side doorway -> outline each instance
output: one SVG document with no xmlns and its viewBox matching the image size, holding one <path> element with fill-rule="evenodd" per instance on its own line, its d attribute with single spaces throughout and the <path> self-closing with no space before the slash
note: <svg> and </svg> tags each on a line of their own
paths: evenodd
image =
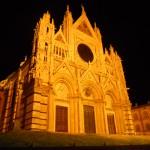
<svg viewBox="0 0 150 150">
<path fill-rule="evenodd" d="M 57 105 L 56 108 L 56 114 L 55 127 L 55 131 L 58 132 L 68 132 L 68 107 L 60 106 Z"/>
<path fill-rule="evenodd" d="M 116 134 L 116 130 L 115 123 L 114 114 L 107 114 L 107 121 L 109 134 Z"/>
</svg>

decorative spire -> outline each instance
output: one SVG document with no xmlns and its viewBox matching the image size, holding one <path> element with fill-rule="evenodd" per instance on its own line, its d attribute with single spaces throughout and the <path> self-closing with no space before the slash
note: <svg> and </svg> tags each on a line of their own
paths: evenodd
<svg viewBox="0 0 150 150">
<path fill-rule="evenodd" d="M 97 27 L 96 22 L 94 22 L 94 27 L 96 30 Z"/>
<path fill-rule="evenodd" d="M 60 25 L 59 30 L 63 31 L 62 30 L 62 25 Z"/>
<path fill-rule="evenodd" d="M 54 25 L 54 19 L 52 18 L 51 24 Z"/>
<path fill-rule="evenodd" d="M 64 21 L 66 19 L 70 19 L 71 21 L 72 22 L 73 22 L 72 13 L 70 11 L 69 5 L 67 5 L 67 9 L 64 17 Z"/>
<path fill-rule="evenodd" d="M 106 47 L 105 50 L 105 54 L 108 55 L 108 51 Z"/>
<path fill-rule="evenodd" d="M 65 15 L 67 16 L 71 13 L 70 10 L 69 5 L 67 5 L 67 7 Z"/>
<path fill-rule="evenodd" d="M 110 53 L 113 53 L 114 52 L 114 48 L 110 43 L 109 51 L 110 49 Z"/>
<path fill-rule="evenodd" d="M 49 22 L 50 20 L 50 14 L 48 10 L 45 14 L 44 12 L 43 19 L 44 19 Z"/>
<path fill-rule="evenodd" d="M 49 10 L 48 12 L 47 10 L 46 15 L 50 16 Z"/>
<path fill-rule="evenodd" d="M 67 7 L 64 17 L 62 27 L 62 31 L 67 41 L 71 40 L 70 39 L 71 27 L 72 29 L 73 21 L 72 14 L 69 8 L 69 5 L 67 5 Z"/>
<path fill-rule="evenodd" d="M 83 14 L 86 15 L 86 13 L 83 5 L 81 5 L 82 11 L 82 16 Z"/>
<path fill-rule="evenodd" d="M 95 21 L 94 24 L 94 30 L 99 40 L 100 38 L 101 40 L 101 35 L 100 30 L 97 26 Z"/>
<path fill-rule="evenodd" d="M 70 12 L 69 7 L 69 5 L 67 5 L 67 9 L 66 13 L 69 13 Z"/>
</svg>

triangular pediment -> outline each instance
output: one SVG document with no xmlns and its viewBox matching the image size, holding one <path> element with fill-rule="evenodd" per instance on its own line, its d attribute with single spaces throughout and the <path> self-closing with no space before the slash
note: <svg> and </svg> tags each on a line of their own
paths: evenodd
<svg viewBox="0 0 150 150">
<path fill-rule="evenodd" d="M 65 75 L 70 76 L 74 78 L 74 76 L 73 72 L 70 67 L 66 62 L 62 62 L 54 71 L 54 74 L 61 74 L 59 73 L 63 74 L 67 74 Z"/>
<path fill-rule="evenodd" d="M 63 62 L 58 61 L 54 61 L 54 68 L 58 68 L 61 64 Z"/>
<path fill-rule="evenodd" d="M 87 80 L 95 81 L 95 79 L 91 72 L 88 72 L 85 77 L 86 81 Z"/>
<path fill-rule="evenodd" d="M 66 44 L 66 41 L 64 36 L 61 30 L 59 30 L 56 34 L 54 38 L 54 40 L 58 41 L 56 42 L 62 42 L 60 43 Z"/>
<path fill-rule="evenodd" d="M 65 43 L 61 35 L 60 34 L 54 39 L 60 42 Z"/>
<path fill-rule="evenodd" d="M 66 65 L 63 65 L 58 71 L 58 73 L 63 73 L 64 75 L 64 73 L 68 75 L 68 76 L 72 76 Z"/>
<path fill-rule="evenodd" d="M 81 77 L 81 81 L 80 79 L 81 83 L 83 80 L 85 82 L 86 81 L 90 81 L 98 83 L 96 82 L 98 82 L 95 76 L 91 71 L 88 70 L 84 73 L 83 74 Z"/>
<path fill-rule="evenodd" d="M 75 30 L 76 29 L 83 33 L 84 33 L 89 36 L 92 37 L 96 38 L 96 35 L 92 26 L 90 23 L 90 22 L 85 14 L 82 14 L 77 20 L 74 24 L 73 26 Z"/>
<path fill-rule="evenodd" d="M 105 77 L 105 80 L 103 84 L 103 89 L 106 91 L 112 89 L 114 89 L 116 85 L 116 84 L 111 78 L 110 74 L 109 73 L 106 79 Z"/>
<path fill-rule="evenodd" d="M 92 34 L 89 28 L 88 27 L 88 26 L 84 20 L 77 28 L 77 29 L 86 34 L 90 36 L 92 36 Z"/>
</svg>

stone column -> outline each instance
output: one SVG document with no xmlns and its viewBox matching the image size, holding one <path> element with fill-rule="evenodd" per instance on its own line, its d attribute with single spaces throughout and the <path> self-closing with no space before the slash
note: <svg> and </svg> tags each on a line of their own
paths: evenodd
<svg viewBox="0 0 150 150">
<path fill-rule="evenodd" d="M 83 115 L 83 105 L 81 103 L 81 99 L 80 97 L 76 95 L 77 96 L 72 97 L 71 100 L 72 101 L 70 106 L 71 112 L 71 117 L 70 115 L 71 119 L 70 117 L 71 121 L 71 132 L 76 134 L 80 133 L 84 133 L 84 125 L 83 125 L 84 123 L 83 118 L 84 120 Z"/>
<path fill-rule="evenodd" d="M 49 94 L 48 101 L 48 117 L 47 122 L 48 120 L 47 124 L 48 122 L 48 131 L 53 132 L 55 132 L 55 125 L 54 127 L 55 123 L 54 112 L 55 114 L 54 110 L 55 112 L 54 105 L 54 97 L 53 88 L 51 84 L 50 86 Z"/>
<path fill-rule="evenodd" d="M 11 81 L 10 83 L 8 93 L 7 102 L 6 106 L 5 110 L 6 108 L 5 112 L 3 126 L 2 132 L 6 132 L 8 130 L 9 122 L 8 123 L 9 119 L 8 117 L 10 109 L 11 101 L 13 90 L 13 85 Z"/>
<path fill-rule="evenodd" d="M 125 134 L 130 135 L 134 135 L 135 134 L 133 122 L 131 113 L 131 109 L 130 106 L 125 106 L 124 109 L 125 123 L 125 131 L 126 129 Z"/>
<path fill-rule="evenodd" d="M 107 112 L 105 104 L 105 103 L 104 101 L 102 106 L 101 106 L 103 111 L 104 121 L 104 134 L 109 134 L 108 128 L 107 117 Z"/>
<path fill-rule="evenodd" d="M 20 86 L 17 92 L 17 93 L 16 97 L 17 95 L 16 100 L 16 104 L 17 102 L 15 110 L 16 113 L 14 117 L 15 121 L 14 129 L 15 128 L 16 129 L 20 129 L 21 125 L 20 114 L 20 109 L 21 101 L 21 97 L 23 90 L 20 89 Z"/>
<path fill-rule="evenodd" d="M 78 119 L 79 117 L 78 121 L 79 129 L 79 133 L 84 133 L 84 118 L 83 105 L 82 101 L 80 97 L 78 97 L 78 111 L 79 109 L 78 114 Z"/>
<path fill-rule="evenodd" d="M 100 102 L 99 105 L 99 119 L 100 129 L 98 133 L 99 134 L 106 134 L 106 121 L 107 117 L 106 119 L 106 114 L 104 106 L 104 102 Z"/>
<path fill-rule="evenodd" d="M 75 120 L 75 116 L 76 114 L 75 109 L 76 99 L 72 98 L 74 97 L 69 97 L 70 105 L 69 110 L 70 108 L 70 116 L 67 117 L 71 118 L 67 120 L 69 121 L 70 119 L 70 133 L 74 133 L 75 131 L 75 127 L 76 125 Z"/>
</svg>

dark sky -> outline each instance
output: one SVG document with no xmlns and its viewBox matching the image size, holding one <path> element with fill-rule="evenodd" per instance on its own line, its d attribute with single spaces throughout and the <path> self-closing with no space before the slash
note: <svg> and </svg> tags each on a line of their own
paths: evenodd
<svg viewBox="0 0 150 150">
<path fill-rule="evenodd" d="M 133 104 L 136 102 L 140 104 L 143 104 L 150 100 L 150 87 L 149 89 L 150 81 L 150 74 L 149 72 L 150 68 L 149 57 L 150 45 L 149 47 L 150 39 L 150 9 L 148 4 L 143 1 L 141 2 L 132 3 L 126 0 L 127 1 L 95 0 L 23 0 L 17 1 L 19 0 L 7 1 L 0 2 L 0 59 L 0 80 L 4 79 L 7 75 L 14 71 L 18 68 L 20 61 L 22 61 L 26 55 L 30 55 L 31 53 L 33 34 L 33 30 L 37 22 L 44 12 L 49 11 L 55 22 L 57 30 L 62 22 L 65 10 L 66 10 L 66 5 L 69 4 L 71 9 L 74 20 L 75 20 L 80 16 L 81 12 L 81 2 L 84 6 L 88 17 L 92 25 L 96 22 L 101 31 L 103 38 L 103 43 L 107 48 L 110 43 L 115 47 L 118 53 L 122 59 L 125 75 L 127 85 L 130 89 L 129 94 L 130 99 Z"/>
</svg>

